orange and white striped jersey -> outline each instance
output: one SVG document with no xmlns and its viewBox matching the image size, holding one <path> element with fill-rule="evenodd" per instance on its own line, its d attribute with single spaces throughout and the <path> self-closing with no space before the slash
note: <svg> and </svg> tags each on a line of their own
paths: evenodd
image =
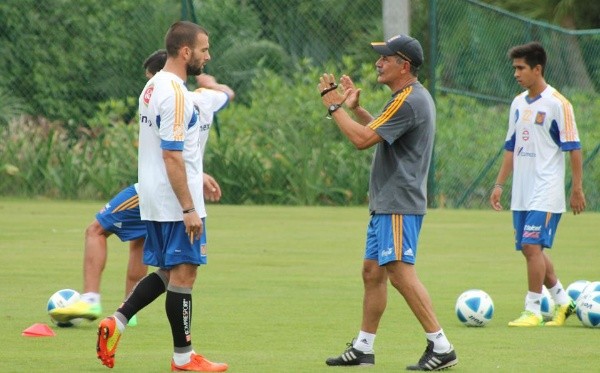
<svg viewBox="0 0 600 373">
<path fill-rule="evenodd" d="M 188 91 L 183 80 L 170 72 L 160 71 L 148 81 L 139 98 L 139 112 L 140 118 L 138 161 L 138 187 L 141 219 L 153 221 L 183 221 L 182 208 L 171 186 L 163 159 L 163 150 L 181 151 L 185 165 L 188 187 L 194 202 L 194 206 L 200 217 L 206 217 L 203 195 L 203 155 L 214 113 L 222 108 L 228 101 L 228 96 L 223 92 L 205 89 L 197 92 Z"/>
</svg>

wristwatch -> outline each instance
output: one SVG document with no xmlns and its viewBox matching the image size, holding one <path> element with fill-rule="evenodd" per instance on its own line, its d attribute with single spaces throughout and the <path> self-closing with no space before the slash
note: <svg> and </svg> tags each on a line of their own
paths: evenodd
<svg viewBox="0 0 600 373">
<path fill-rule="evenodd" d="M 333 113 L 340 108 L 341 108 L 342 105 L 338 104 L 331 104 L 328 108 L 328 117 L 331 117 L 332 112 Z"/>
</svg>

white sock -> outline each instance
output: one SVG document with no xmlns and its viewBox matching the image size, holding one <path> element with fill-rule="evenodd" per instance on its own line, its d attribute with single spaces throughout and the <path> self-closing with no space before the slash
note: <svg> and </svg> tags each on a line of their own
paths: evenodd
<svg viewBox="0 0 600 373">
<path fill-rule="evenodd" d="M 433 351 L 437 353 L 445 353 L 449 352 L 452 348 L 452 346 L 446 336 L 442 328 L 438 331 L 433 333 L 426 333 L 426 338 L 434 343 Z"/>
<path fill-rule="evenodd" d="M 126 325 L 117 315 L 116 313 L 115 315 L 113 315 L 115 319 L 117 328 L 121 333 L 123 333 L 126 327 Z M 123 317 L 122 314 L 121 317 Z"/>
<path fill-rule="evenodd" d="M 184 353 L 173 353 L 173 360 L 175 364 L 175 365 L 180 366 L 184 365 L 190 362 L 191 360 L 191 356 L 194 352 L 193 349 L 192 351 Z"/>
<path fill-rule="evenodd" d="M 571 303 L 571 299 L 566 292 L 561 283 L 558 279 L 557 282 L 554 287 L 548 289 L 556 305 L 563 305 Z"/>
<path fill-rule="evenodd" d="M 541 316 L 541 302 L 542 294 L 529 291 L 528 290 L 525 300 L 525 310 L 533 313 L 539 316 Z"/>
<path fill-rule="evenodd" d="M 92 305 L 100 303 L 100 299 L 101 297 L 99 293 L 91 292 L 87 292 L 81 295 L 81 300 Z"/>
<path fill-rule="evenodd" d="M 358 350 L 362 352 L 366 352 L 371 353 L 373 352 L 374 341 L 377 334 L 368 333 L 361 330 L 359 333 L 357 338 L 354 342 L 353 347 Z"/>
</svg>

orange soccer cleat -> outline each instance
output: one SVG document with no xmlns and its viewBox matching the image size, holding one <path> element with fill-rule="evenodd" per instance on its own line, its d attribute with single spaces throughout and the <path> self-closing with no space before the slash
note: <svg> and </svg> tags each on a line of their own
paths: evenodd
<svg viewBox="0 0 600 373">
<path fill-rule="evenodd" d="M 203 357 L 203 356 L 193 353 L 190 362 L 186 364 L 179 366 L 175 364 L 173 360 L 171 362 L 171 371 L 183 371 L 206 372 L 223 372 L 228 369 L 228 365 L 224 363 L 215 363 L 208 360 Z"/>
<path fill-rule="evenodd" d="M 114 368 L 114 358 L 117 346 L 121 336 L 121 332 L 117 328 L 115 317 L 111 316 L 105 318 L 100 322 L 97 335 L 97 355 L 103 364 L 109 368 Z"/>
</svg>

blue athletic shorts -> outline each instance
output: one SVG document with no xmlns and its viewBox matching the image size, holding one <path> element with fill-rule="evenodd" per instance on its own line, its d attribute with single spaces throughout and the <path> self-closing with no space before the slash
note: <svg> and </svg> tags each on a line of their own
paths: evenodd
<svg viewBox="0 0 600 373">
<path fill-rule="evenodd" d="M 365 252 L 365 259 L 373 260 L 377 260 L 380 266 L 399 260 L 405 263 L 411 264 L 415 264 L 418 242 L 418 238 L 422 224 L 423 219 L 423 215 L 373 214 L 368 225 Z"/>
<path fill-rule="evenodd" d="M 179 264 L 193 264 L 198 265 L 207 264 L 206 243 L 206 219 L 203 217 L 203 231 L 200 239 L 191 244 L 189 237 L 185 231 L 185 226 L 183 221 L 173 222 L 167 222 L 145 221 L 147 229 L 147 235 L 144 246 L 144 264 L 167 270 Z"/>
<path fill-rule="evenodd" d="M 554 213 L 539 211 L 513 211 L 513 224 L 515 235 L 515 246 L 516 250 L 522 250 L 522 243 L 531 244 L 538 244 L 545 248 L 551 248 L 561 216 L 561 213 Z"/>
<path fill-rule="evenodd" d="M 96 214 L 96 218 L 102 227 L 106 230 L 118 236 L 121 241 L 129 241 L 145 237 L 146 233 L 146 224 L 141 220 L 139 206 L 139 200 L 138 195 L 133 185 L 131 185 L 120 192 L 112 199 Z"/>
</svg>

